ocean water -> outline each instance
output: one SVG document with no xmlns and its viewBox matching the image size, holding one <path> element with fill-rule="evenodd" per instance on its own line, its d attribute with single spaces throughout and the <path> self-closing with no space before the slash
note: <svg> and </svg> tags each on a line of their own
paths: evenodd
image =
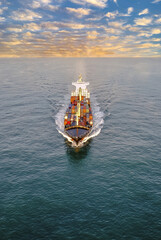
<svg viewBox="0 0 161 240">
<path fill-rule="evenodd" d="M 161 240 L 161 234 L 161 59 L 127 59 L 102 58 L 52 59 L 0 59 L 0 209 L 0 240 L 39 240 L 44 239 L 61 240 Z M 61 133 L 63 113 L 70 99 L 71 83 L 77 79 L 80 72 L 86 81 L 90 81 L 91 102 L 94 113 L 94 119 L 95 129 L 91 138 L 76 149 Z"/>
</svg>

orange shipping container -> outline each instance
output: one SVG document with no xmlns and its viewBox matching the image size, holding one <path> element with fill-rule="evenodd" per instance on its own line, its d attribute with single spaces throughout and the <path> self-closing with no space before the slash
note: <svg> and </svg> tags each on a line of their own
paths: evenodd
<svg viewBox="0 0 161 240">
<path fill-rule="evenodd" d="M 75 99 L 75 96 L 71 96 L 71 101 L 72 103 Z"/>
</svg>

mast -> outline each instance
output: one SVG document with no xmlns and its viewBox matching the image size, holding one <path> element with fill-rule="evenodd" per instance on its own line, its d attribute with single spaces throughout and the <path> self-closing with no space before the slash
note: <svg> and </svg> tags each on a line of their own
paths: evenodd
<svg viewBox="0 0 161 240">
<path fill-rule="evenodd" d="M 77 110 L 76 117 L 77 127 L 79 123 L 80 113 L 80 103 L 82 95 L 82 91 L 80 87 L 79 90 L 79 99 L 77 105 Z"/>
<path fill-rule="evenodd" d="M 78 82 L 82 82 L 82 75 L 80 73 L 79 77 Z"/>
<path fill-rule="evenodd" d="M 83 89 L 79 88 L 79 101 L 81 101 L 82 97 L 82 90 Z"/>
</svg>

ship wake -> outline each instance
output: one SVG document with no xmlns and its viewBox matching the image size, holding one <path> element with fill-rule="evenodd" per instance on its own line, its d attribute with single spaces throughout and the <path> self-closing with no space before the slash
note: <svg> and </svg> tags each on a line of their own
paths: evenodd
<svg viewBox="0 0 161 240">
<path fill-rule="evenodd" d="M 104 123 L 104 114 L 101 110 L 99 106 L 99 105 L 94 97 L 92 98 L 91 98 L 93 114 L 93 126 L 91 131 L 88 136 L 87 136 L 81 141 L 77 144 L 74 140 L 67 135 L 64 130 L 64 116 L 67 108 L 68 106 L 68 100 L 67 102 L 66 100 L 67 104 L 62 105 L 62 106 L 57 114 L 56 113 L 55 120 L 55 124 L 56 122 L 58 132 L 64 136 L 62 137 L 64 137 L 71 143 L 72 147 L 80 147 L 84 146 L 85 143 L 90 139 L 95 137 L 100 133 Z"/>
</svg>

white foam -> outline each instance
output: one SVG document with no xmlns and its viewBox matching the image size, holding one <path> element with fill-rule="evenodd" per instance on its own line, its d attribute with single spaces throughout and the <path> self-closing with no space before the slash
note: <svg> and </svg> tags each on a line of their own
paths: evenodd
<svg viewBox="0 0 161 240">
<path fill-rule="evenodd" d="M 68 100 L 65 99 L 64 101 L 66 102 L 61 108 L 57 114 L 56 113 L 55 120 L 55 124 L 56 122 L 58 132 L 64 136 L 68 141 L 72 143 L 72 147 L 82 147 L 86 141 L 87 142 L 90 139 L 95 137 L 100 133 L 104 123 L 104 114 L 100 109 L 99 105 L 94 97 L 92 97 L 91 101 L 93 116 L 93 126 L 91 131 L 87 137 L 86 137 L 81 141 L 78 144 L 64 132 L 64 116 L 69 103 Z"/>
</svg>

